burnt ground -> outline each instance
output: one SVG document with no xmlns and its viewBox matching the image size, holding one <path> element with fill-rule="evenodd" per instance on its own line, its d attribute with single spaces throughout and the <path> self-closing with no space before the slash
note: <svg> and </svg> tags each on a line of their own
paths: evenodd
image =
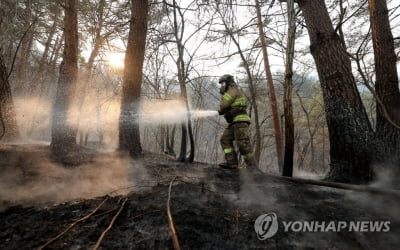
<svg viewBox="0 0 400 250">
<path fill-rule="evenodd" d="M 0 147 L 0 168 L 2 174 L 0 178 L 0 249 L 30 249 L 40 247 L 79 219 L 88 216 L 86 220 L 82 220 L 45 249 L 86 249 L 93 248 L 114 217 L 114 223 L 101 242 L 100 249 L 173 249 L 166 211 L 166 204 L 170 193 L 170 209 L 182 249 L 400 249 L 400 195 L 354 191 L 290 182 L 261 174 L 250 173 L 244 169 L 237 171 L 229 171 L 210 165 L 197 163 L 189 164 L 179 163 L 165 156 L 148 154 L 140 161 L 132 161 L 122 155 L 114 153 L 94 154 L 90 151 L 81 152 L 82 157 L 73 156 L 78 164 L 69 167 L 59 166 L 50 160 L 48 146 L 26 145 Z M 309 232 L 284 230 L 283 221 L 349 222 L 354 221 L 390 221 L 390 232 L 353 232 L 345 230 L 338 232 Z M 258 239 L 254 229 L 254 222 L 258 216 L 275 211 L 278 217 L 279 229 L 275 236 L 262 241 Z M 167 189 L 173 180 L 171 194 Z"/>
</svg>

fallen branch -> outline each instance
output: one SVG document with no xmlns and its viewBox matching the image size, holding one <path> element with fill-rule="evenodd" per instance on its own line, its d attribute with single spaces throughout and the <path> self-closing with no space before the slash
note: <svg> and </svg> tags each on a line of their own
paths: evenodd
<svg viewBox="0 0 400 250">
<path fill-rule="evenodd" d="M 170 209 L 170 202 L 172 185 L 175 180 L 177 177 L 175 176 L 170 183 L 169 186 L 168 198 L 166 206 L 167 210 L 167 214 L 169 227 L 170 230 L 174 248 L 176 250 L 181 250 L 177 234 L 175 228 L 173 220 Z"/>
<path fill-rule="evenodd" d="M 126 201 L 127 203 L 128 198 L 125 198 L 119 209 L 112 219 L 110 223 L 107 228 L 103 231 L 96 244 L 93 249 L 93 250 L 97 250 L 99 248 L 102 241 L 107 233 L 112 227 L 115 221 L 123 209 L 125 205 Z"/>
<path fill-rule="evenodd" d="M 273 175 L 263 174 L 265 175 L 274 178 L 286 181 L 294 182 L 295 183 L 308 184 L 336 188 L 340 189 L 351 190 L 361 192 L 366 192 L 380 194 L 386 194 L 395 196 L 400 197 L 400 192 L 399 190 L 391 189 L 387 189 L 375 187 L 359 185 L 341 183 L 324 181 L 308 179 L 304 179 L 292 177 L 279 176 Z"/>
<path fill-rule="evenodd" d="M 38 248 L 38 250 L 42 250 L 43 249 L 54 242 L 55 241 L 60 238 L 77 224 L 88 219 L 89 218 L 100 209 L 103 205 L 109 198 L 110 197 L 106 197 L 93 211 L 84 217 L 81 218 L 74 222 L 69 226 L 62 232 L 53 238 L 48 241 L 44 244 Z"/>
</svg>

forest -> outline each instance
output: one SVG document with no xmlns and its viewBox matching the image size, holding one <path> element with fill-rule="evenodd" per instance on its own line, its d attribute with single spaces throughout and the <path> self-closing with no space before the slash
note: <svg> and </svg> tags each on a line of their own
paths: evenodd
<svg viewBox="0 0 400 250">
<path fill-rule="evenodd" d="M 400 231 L 400 176 L 400 5 L 396 0 L 99 0 L 0 0 L 0 222 L 7 227 L 0 235 L 0 249 L 40 248 L 93 249 L 216 249 L 383 249 L 398 249 L 400 242 L 396 236 Z M 228 170 L 217 167 L 227 154 L 220 137 L 227 128 L 227 121 L 216 112 L 226 96 L 220 90 L 221 75 L 232 75 L 247 104 L 249 138 L 255 169 L 250 169 L 236 137 L 233 151 L 238 151 L 238 168 Z M 301 221 L 390 221 L 390 232 L 336 232 L 300 233 L 288 232 L 285 222 Z M 278 233 L 265 241 L 257 230 L 258 216 L 269 211 L 276 211 L 280 220 Z"/>
</svg>

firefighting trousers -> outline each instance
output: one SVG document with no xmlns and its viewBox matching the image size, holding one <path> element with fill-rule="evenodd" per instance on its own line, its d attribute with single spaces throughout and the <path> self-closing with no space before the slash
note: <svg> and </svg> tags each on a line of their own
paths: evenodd
<svg viewBox="0 0 400 250">
<path fill-rule="evenodd" d="M 238 123 L 234 123 L 225 128 L 220 140 L 222 148 L 223 148 L 225 156 L 232 154 L 236 155 L 234 146 L 233 141 L 235 141 L 240 153 L 243 157 L 246 163 L 248 163 L 253 160 L 252 147 L 250 141 L 250 137 L 249 126 L 247 122 L 240 122 Z M 225 157 L 227 160 L 229 159 Z"/>
</svg>

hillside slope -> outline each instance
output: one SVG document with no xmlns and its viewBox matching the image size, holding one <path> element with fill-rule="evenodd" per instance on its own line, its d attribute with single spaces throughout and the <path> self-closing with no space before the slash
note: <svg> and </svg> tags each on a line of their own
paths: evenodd
<svg viewBox="0 0 400 250">
<path fill-rule="evenodd" d="M 21 146 L 0 146 L 0 167 L 4 174 L 0 177 L 0 203 L 3 210 L 0 214 L 0 249 L 25 249 L 38 248 L 76 222 L 74 226 L 51 244 L 47 245 L 46 249 L 85 249 L 93 247 L 114 218 L 115 221 L 100 243 L 101 249 L 173 249 L 168 225 L 167 202 L 169 198 L 172 217 L 182 249 L 398 249 L 400 245 L 399 235 L 400 231 L 400 195 L 382 194 L 337 189 L 291 182 L 260 174 L 250 173 L 244 169 L 231 171 L 205 164 L 188 164 L 178 163 L 167 157 L 148 154 L 140 161 L 132 161 L 117 153 L 97 154 L 79 158 L 82 164 L 77 166 L 62 167 L 48 160 L 48 146 L 25 145 Z M 277 216 L 278 226 L 276 234 L 265 240 L 259 240 L 254 228 L 254 222 L 261 215 L 274 212 Z M 372 232 L 370 223 L 387 223 L 380 229 L 389 232 Z M 304 222 L 322 225 L 325 221 L 324 227 L 304 231 Z M 360 225 L 357 232 L 348 228 L 351 223 Z M 347 227 L 337 232 L 339 222 L 346 223 Z M 292 226 L 285 230 L 289 222 Z M 334 228 L 328 228 L 329 222 Z"/>
</svg>

